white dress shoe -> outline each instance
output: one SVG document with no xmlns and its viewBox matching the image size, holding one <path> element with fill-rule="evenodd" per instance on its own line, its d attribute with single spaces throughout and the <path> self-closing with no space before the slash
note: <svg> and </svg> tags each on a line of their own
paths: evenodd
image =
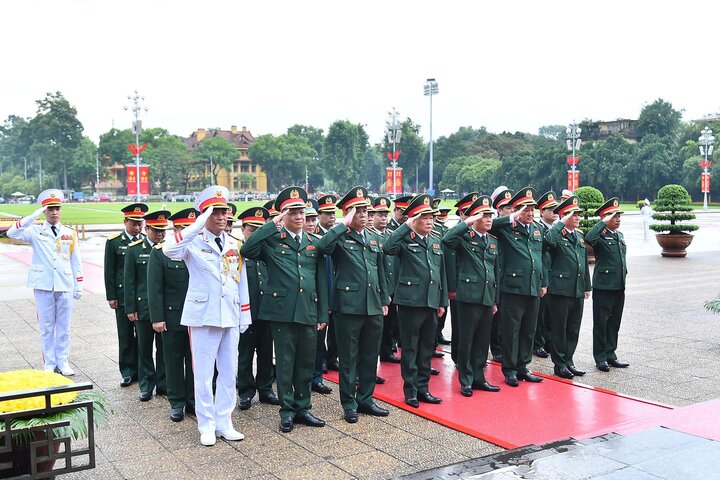
<svg viewBox="0 0 720 480">
<path fill-rule="evenodd" d="M 65 376 L 74 376 L 76 372 L 72 369 L 68 363 L 66 363 L 58 367 L 60 371 L 61 374 Z"/>
<path fill-rule="evenodd" d="M 200 441 L 202 445 L 207 446 L 212 446 L 216 444 L 216 437 L 214 433 L 210 432 L 208 433 L 202 433 L 201 436 Z"/>
<path fill-rule="evenodd" d="M 239 441 L 244 439 L 244 435 L 233 428 L 230 428 L 225 430 L 215 432 L 218 437 L 223 438 L 230 441 Z"/>
</svg>

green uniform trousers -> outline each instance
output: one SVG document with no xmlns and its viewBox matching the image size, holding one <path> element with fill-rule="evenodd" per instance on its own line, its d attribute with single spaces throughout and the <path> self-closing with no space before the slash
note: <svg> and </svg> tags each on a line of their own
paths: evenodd
<svg viewBox="0 0 720 480">
<path fill-rule="evenodd" d="M 311 409 L 311 383 L 313 375 L 316 346 L 316 325 L 308 325 L 296 323 L 270 321 L 276 357 L 277 394 L 281 404 L 279 413 L 281 417 L 300 415 Z"/>
<path fill-rule="evenodd" d="M 455 300 L 449 300 L 450 321 L 451 325 L 451 357 L 453 362 L 457 365 L 459 360 L 458 361 L 459 341 L 459 333 L 458 316 L 459 318 L 458 309 L 458 302 Z"/>
<path fill-rule="evenodd" d="M 166 385 L 166 378 L 162 336 L 153 330 L 151 322 L 147 319 L 134 322 L 137 334 L 138 352 L 138 384 L 141 392 L 151 392 L 157 387 L 157 394 L 166 394 L 167 390 Z M 155 357 L 153 360 L 153 343 L 155 343 Z"/>
<path fill-rule="evenodd" d="M 549 296 L 547 295 L 540 299 L 539 309 L 533 348 L 534 350 L 542 347 L 550 353 L 552 340 L 552 326 L 551 313 L 549 307 Z"/>
<path fill-rule="evenodd" d="M 334 312 L 333 319 L 338 349 L 339 363 L 339 387 L 341 404 L 344 409 L 357 409 L 358 405 L 371 405 L 376 382 L 377 362 L 383 328 L 383 320 L 382 315 L 357 315 Z M 356 388 L 356 378 L 358 382 Z"/>
<path fill-rule="evenodd" d="M 186 328 L 181 330 L 169 330 L 162 333 L 162 345 L 165 368 L 168 400 L 172 408 L 181 408 L 187 405 L 194 406 L 194 380 L 189 335 Z"/>
<path fill-rule="evenodd" d="M 502 292 L 501 296 L 502 322 L 500 326 L 501 330 L 502 360 L 502 368 L 504 375 L 515 375 L 521 372 L 528 372 L 527 365 L 532 361 L 532 349 L 540 298 L 535 296 L 506 293 Z"/>
<path fill-rule="evenodd" d="M 619 332 L 624 306 L 625 294 L 624 290 L 605 290 L 593 289 L 593 354 L 596 364 L 617 359 L 616 352 Z"/>
<path fill-rule="evenodd" d="M 573 358 L 578 342 L 583 312 L 584 298 L 575 298 L 564 296 L 550 294 L 543 298 L 548 298 L 552 337 L 550 353 L 553 363 L 558 367 L 575 366 Z"/>
<path fill-rule="evenodd" d="M 401 364 L 401 374 L 404 381 L 403 390 L 406 399 L 416 398 L 418 393 L 428 393 L 428 388 L 430 376 L 432 353 L 435 348 L 435 337 L 437 325 L 437 310 L 429 307 L 413 307 L 398 305 L 398 321 L 400 332 L 400 339 L 402 347 Z"/>
<path fill-rule="evenodd" d="M 115 310 L 117 328 L 119 351 L 119 370 L 123 378 L 130 377 L 136 381 L 138 378 L 138 341 L 136 335 L 135 323 L 128 320 L 126 312 L 122 305 Z"/>
<path fill-rule="evenodd" d="M 272 384 L 274 379 L 273 352 L 271 325 L 265 321 L 254 321 L 245 332 L 239 335 L 238 362 L 237 380 L 238 384 L 238 397 L 243 398 L 253 398 L 257 391 L 261 397 L 272 394 Z M 253 359 L 257 351 L 257 373 L 253 376 Z"/>
<path fill-rule="evenodd" d="M 490 340 L 490 334 L 492 323 L 492 307 L 480 304 L 462 302 L 458 301 L 457 306 L 458 318 L 457 322 L 459 339 L 457 361 L 458 374 L 461 385 L 470 386 L 474 383 L 485 383 L 484 369 L 486 365 Z"/>
<path fill-rule="evenodd" d="M 490 350 L 493 356 L 502 354 L 501 331 L 501 327 L 502 323 L 501 318 L 501 305 L 498 305 L 498 309 L 493 316 L 490 337 Z"/>
</svg>

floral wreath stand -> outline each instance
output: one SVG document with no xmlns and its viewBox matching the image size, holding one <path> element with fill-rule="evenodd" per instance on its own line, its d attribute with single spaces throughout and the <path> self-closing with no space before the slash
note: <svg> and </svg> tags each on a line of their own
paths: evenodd
<svg viewBox="0 0 720 480">
<path fill-rule="evenodd" d="M 57 475 L 95 468 L 94 414 L 93 401 L 80 401 L 58 405 L 51 405 L 51 395 L 93 389 L 93 384 L 85 382 L 67 385 L 4 393 L 0 393 L 0 402 L 35 397 L 44 397 L 44 407 L 0 414 L 0 421 L 3 425 L 0 431 L 0 478 L 53 478 Z M 59 421 L 21 429 L 12 428 L 13 420 L 34 418 L 66 412 L 75 409 L 84 409 L 87 416 L 87 447 L 72 450 L 72 437 L 68 435 L 59 435 L 56 430 L 69 426 L 69 421 Z M 54 468 L 57 461 L 61 464 Z M 21 441 L 23 437 L 28 440 Z"/>
</svg>

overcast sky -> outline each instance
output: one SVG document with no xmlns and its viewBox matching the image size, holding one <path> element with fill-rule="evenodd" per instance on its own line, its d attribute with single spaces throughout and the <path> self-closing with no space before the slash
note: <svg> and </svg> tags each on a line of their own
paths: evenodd
<svg viewBox="0 0 720 480">
<path fill-rule="evenodd" d="M 388 111 L 393 107 L 422 125 L 422 135 L 428 140 L 429 99 L 422 94 L 426 78 L 435 77 L 439 85 L 439 95 L 433 97 L 433 138 L 450 134 L 462 126 L 485 127 L 491 132 L 518 131 L 537 133 L 539 126 L 591 119 L 637 118 L 643 105 L 661 97 L 684 111 L 685 121 L 720 111 L 717 85 L 717 26 L 720 3 L 705 1 L 646 2 L 634 1 L 374 1 L 162 1 L 4 1 L 0 18 L 4 43 L 0 73 L 0 120 L 11 114 L 33 116 L 36 102 L 49 91 L 61 91 L 75 108 L 88 136 L 94 141 L 111 127 L 130 128 L 131 114 L 123 110 L 127 97 L 137 88 L 150 110 L 141 117 L 145 127 L 164 127 L 174 134 L 186 136 L 199 127 L 247 126 L 253 134 L 280 134 L 297 122 L 325 129 L 338 118 L 366 124 L 373 143 L 381 140 Z"/>
</svg>

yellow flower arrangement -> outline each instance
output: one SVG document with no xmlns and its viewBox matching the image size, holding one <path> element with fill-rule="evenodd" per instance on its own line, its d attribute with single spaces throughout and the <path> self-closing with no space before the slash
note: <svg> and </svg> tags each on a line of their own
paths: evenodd
<svg viewBox="0 0 720 480">
<path fill-rule="evenodd" d="M 74 382 L 59 374 L 47 371 L 27 369 L 4 372 L 0 372 L 0 393 L 19 391 L 54 386 L 70 385 Z M 0 413 L 5 413 L 33 409 L 44 408 L 45 404 L 44 396 L 39 396 L 35 397 L 25 398 L 0 402 Z M 76 400 L 78 392 L 67 392 L 69 393 L 56 394 L 51 396 L 51 402 L 53 406 L 57 405 L 70 403 Z"/>
</svg>

